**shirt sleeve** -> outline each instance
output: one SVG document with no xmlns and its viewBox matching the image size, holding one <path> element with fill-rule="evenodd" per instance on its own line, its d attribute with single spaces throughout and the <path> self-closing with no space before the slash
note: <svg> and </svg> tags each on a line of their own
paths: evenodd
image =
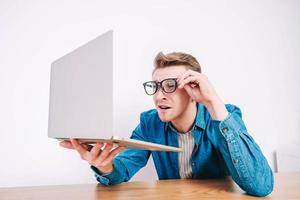
<svg viewBox="0 0 300 200">
<path fill-rule="evenodd" d="M 151 152 L 147 150 L 137 149 L 133 149 L 127 148 L 113 159 L 113 171 L 110 173 L 105 174 L 101 174 L 96 168 L 92 166 L 92 169 L 95 173 L 96 180 L 100 183 L 107 186 L 109 185 L 113 185 L 128 181 L 137 171 L 146 165 L 148 160 L 151 153 Z M 143 125 L 142 120 L 141 122 L 136 128 L 133 132 L 131 136 L 131 139 L 146 141 L 146 139 L 143 134 Z"/>
<path fill-rule="evenodd" d="M 259 147 L 254 140 L 249 134 L 242 119 L 241 110 L 237 107 L 229 104 L 225 106 L 230 114 L 222 121 L 212 120 L 209 126 L 210 132 L 209 137 L 222 156 L 234 181 L 245 191 L 250 195 L 261 196 L 265 196 L 272 192 L 273 188 L 274 180 L 272 171 L 266 159 L 262 153 Z"/>
</svg>

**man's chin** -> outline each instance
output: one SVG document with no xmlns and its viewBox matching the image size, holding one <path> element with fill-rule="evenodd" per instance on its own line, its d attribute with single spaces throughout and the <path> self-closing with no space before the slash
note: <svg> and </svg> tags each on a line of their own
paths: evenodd
<svg viewBox="0 0 300 200">
<path fill-rule="evenodd" d="M 169 117 L 158 115 L 161 121 L 164 122 L 170 122 L 171 120 L 171 118 Z"/>
<path fill-rule="evenodd" d="M 161 118 L 159 119 L 163 122 L 169 122 L 171 121 L 167 119 L 163 119 Z"/>
</svg>

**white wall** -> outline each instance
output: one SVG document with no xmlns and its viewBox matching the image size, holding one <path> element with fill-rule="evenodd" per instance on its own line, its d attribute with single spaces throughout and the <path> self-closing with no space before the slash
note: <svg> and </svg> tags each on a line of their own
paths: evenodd
<svg viewBox="0 0 300 200">
<path fill-rule="evenodd" d="M 158 1 L 84 1 L 17 1 L 1 0 L 0 5 L 0 144 L 0 187 L 7 186 L 36 185 L 75 183 L 95 183 L 94 177 L 87 164 L 79 159 L 78 155 L 71 151 L 60 148 L 57 141 L 47 138 L 47 128 L 50 63 L 54 60 L 110 29 L 115 31 L 115 78 L 114 82 L 116 103 L 115 108 L 115 133 L 128 136 L 138 123 L 140 111 L 152 108 L 152 99 L 144 94 L 142 82 L 151 79 L 152 63 L 156 52 L 184 51 L 193 54 L 200 61 L 204 72 L 210 79 L 225 102 L 230 102 L 241 107 L 248 128 L 273 167 L 272 153 L 278 148 L 300 144 L 300 93 L 299 89 L 300 33 L 300 2 L 295 0 L 259 1 Z M 151 160 L 147 166 L 133 180 L 153 180 L 157 177 Z"/>
</svg>

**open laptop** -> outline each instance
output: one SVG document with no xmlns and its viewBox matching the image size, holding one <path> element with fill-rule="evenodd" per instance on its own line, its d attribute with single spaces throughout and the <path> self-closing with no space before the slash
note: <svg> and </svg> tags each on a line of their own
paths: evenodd
<svg viewBox="0 0 300 200">
<path fill-rule="evenodd" d="M 121 138 L 113 134 L 113 32 L 109 31 L 55 61 L 51 65 L 50 92 L 49 119 L 48 124 L 48 137 L 55 138 L 61 140 L 67 140 L 70 138 L 75 138 L 84 143 L 106 142 L 111 143 L 116 143 L 121 146 L 145 149 L 155 151 L 172 151 L 179 152 L 183 149 L 174 147 L 147 142 L 133 139 Z"/>
</svg>

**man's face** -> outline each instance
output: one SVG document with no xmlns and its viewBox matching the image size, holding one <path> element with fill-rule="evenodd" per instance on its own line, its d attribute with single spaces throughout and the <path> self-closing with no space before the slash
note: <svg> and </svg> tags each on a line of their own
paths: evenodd
<svg viewBox="0 0 300 200">
<path fill-rule="evenodd" d="M 185 89 L 180 89 L 176 88 L 176 90 L 172 93 L 167 93 L 162 90 L 162 88 L 159 88 L 159 89 L 153 96 L 154 103 L 158 112 L 158 114 L 161 120 L 166 122 L 175 120 L 178 118 L 180 118 L 186 109 L 190 102 L 190 97 L 187 93 Z M 156 69 L 152 77 L 153 81 L 160 82 L 163 80 L 170 78 L 177 78 L 187 70 L 185 66 L 168 66 L 168 67 Z"/>
</svg>

